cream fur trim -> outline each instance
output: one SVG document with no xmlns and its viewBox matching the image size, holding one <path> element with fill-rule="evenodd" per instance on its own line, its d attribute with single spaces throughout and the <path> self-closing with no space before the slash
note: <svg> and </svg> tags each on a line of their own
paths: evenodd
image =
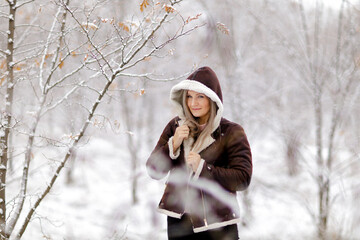
<svg viewBox="0 0 360 240">
<path fill-rule="evenodd" d="M 237 218 L 238 219 L 235 219 L 223 222 L 215 223 L 208 225 L 202 227 L 194 228 L 194 232 L 196 233 L 205 231 L 213 229 L 215 229 L 223 227 L 230 225 L 236 224 L 241 222 L 241 219 Z"/>
<path fill-rule="evenodd" d="M 170 158 L 174 160 L 178 158 L 180 154 L 180 146 L 174 154 L 173 149 L 173 144 L 172 139 L 173 141 L 173 136 L 171 137 L 170 138 L 168 142 L 169 150 L 169 154 Z"/>
<path fill-rule="evenodd" d="M 193 145 L 194 141 L 194 139 L 190 137 L 187 139 L 183 140 L 184 152 L 184 156 L 186 161 L 187 160 L 187 156 L 188 156 L 191 150 L 191 146 Z"/>
<path fill-rule="evenodd" d="M 181 219 L 181 218 L 183 214 L 174 212 L 164 209 L 159 208 L 156 210 L 159 210 L 157 211 L 166 215 L 174 218 Z"/>
<path fill-rule="evenodd" d="M 191 147 L 195 139 L 191 138 L 190 138 L 183 140 L 185 162 L 188 155 L 191 150 Z M 211 144 L 216 141 L 210 135 L 205 138 L 203 143 L 196 151 L 198 154 L 205 149 L 211 145 Z M 197 180 L 199 177 L 202 171 L 202 168 L 204 164 L 205 160 L 203 159 L 201 159 L 201 161 L 197 170 L 195 174 L 192 176 L 191 177 L 192 180 Z M 185 120 L 181 119 L 180 119 L 178 123 L 181 127 L 185 122 Z"/>
<path fill-rule="evenodd" d="M 205 161 L 204 159 L 201 159 L 198 167 L 196 172 L 195 173 L 194 178 L 193 176 L 193 180 L 197 180 L 199 177 L 202 171 Z"/>
</svg>

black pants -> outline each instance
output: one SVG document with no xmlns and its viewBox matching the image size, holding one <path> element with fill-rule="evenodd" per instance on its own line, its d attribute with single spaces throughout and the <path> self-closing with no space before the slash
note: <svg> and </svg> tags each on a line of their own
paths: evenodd
<svg viewBox="0 0 360 240">
<path fill-rule="evenodd" d="M 171 240 L 238 240 L 238 232 L 237 225 L 235 224 L 212 230 L 210 230 L 198 233 L 194 233 L 192 225 L 189 216 L 185 214 L 181 219 L 171 218 L 173 217 L 168 217 L 167 221 L 168 223 L 168 239 Z"/>
</svg>

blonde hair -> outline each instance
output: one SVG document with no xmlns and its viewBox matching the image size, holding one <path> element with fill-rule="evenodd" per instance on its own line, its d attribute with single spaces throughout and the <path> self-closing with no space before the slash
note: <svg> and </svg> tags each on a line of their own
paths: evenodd
<svg viewBox="0 0 360 240">
<path fill-rule="evenodd" d="M 206 96 L 209 99 L 210 103 L 210 115 L 205 127 L 201 132 L 200 127 L 200 125 L 197 120 L 192 114 L 187 104 L 187 90 L 182 90 L 181 97 L 182 95 L 182 106 L 186 120 L 184 124 L 188 125 L 188 126 L 190 130 L 190 137 L 194 138 L 194 142 L 192 146 L 192 151 L 197 152 L 200 148 L 202 145 L 206 137 L 211 135 L 212 133 L 214 121 L 215 117 L 216 117 L 217 107 L 216 103 Z"/>
</svg>

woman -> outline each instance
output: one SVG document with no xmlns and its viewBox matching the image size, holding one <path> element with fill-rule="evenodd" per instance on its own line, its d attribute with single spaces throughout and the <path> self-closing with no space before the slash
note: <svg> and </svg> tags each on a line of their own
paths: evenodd
<svg viewBox="0 0 360 240">
<path fill-rule="evenodd" d="M 238 205 L 236 198 L 236 191 L 244 190 L 249 186 L 252 173 L 252 161 L 249 143 L 242 127 L 222 117 L 223 111 L 222 93 L 219 81 L 214 71 L 208 67 L 203 67 L 198 69 L 187 78 L 176 85 L 171 89 L 170 98 L 179 114 L 167 124 L 155 148 L 147 161 L 147 169 L 150 176 L 155 179 L 161 179 L 169 174 L 165 190 L 159 206 L 158 210 L 168 216 L 168 239 L 173 240 L 210 239 L 223 240 L 227 239 L 231 240 L 238 239 L 237 223 L 240 222 Z"/>
</svg>

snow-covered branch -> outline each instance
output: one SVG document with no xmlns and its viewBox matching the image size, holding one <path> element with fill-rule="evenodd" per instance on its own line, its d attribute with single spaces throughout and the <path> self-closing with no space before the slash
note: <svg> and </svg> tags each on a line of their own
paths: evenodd
<svg viewBox="0 0 360 240">
<path fill-rule="evenodd" d="M 154 77 L 154 73 L 153 72 L 141 74 L 131 73 L 126 73 L 122 72 L 118 74 L 119 77 L 124 76 L 124 77 L 139 78 L 143 78 L 147 79 L 151 81 L 158 82 L 169 82 L 178 80 L 186 78 L 194 69 L 192 69 L 187 72 L 178 76 L 173 77 L 161 78 Z"/>
<path fill-rule="evenodd" d="M 81 81 L 78 85 L 74 87 L 68 92 L 59 100 L 55 103 L 48 107 L 43 111 L 41 115 L 45 115 L 48 111 L 50 111 L 54 109 L 62 103 L 67 100 L 68 100 L 69 96 L 75 92 L 79 87 L 83 87 L 82 86 L 85 82 L 86 81 Z"/>
<path fill-rule="evenodd" d="M 16 8 L 20 8 L 25 5 L 31 3 L 35 1 L 36 0 L 26 0 L 22 2 L 18 1 L 16 5 L 15 6 Z"/>
<path fill-rule="evenodd" d="M 59 6 L 58 9 L 53 21 L 51 28 L 50 33 L 45 44 L 44 54 L 43 55 L 40 64 L 39 78 L 39 82 L 40 90 L 41 88 L 44 94 L 45 92 L 45 84 L 43 78 L 43 74 L 46 56 L 48 55 L 48 51 L 51 41 L 52 35 L 52 31 L 53 33 L 55 28 L 58 21 L 59 15 L 61 14 L 62 10 L 61 6 L 60 8 Z M 59 54 L 57 50 L 54 57 L 56 59 L 58 55 L 56 54 Z"/>
</svg>

